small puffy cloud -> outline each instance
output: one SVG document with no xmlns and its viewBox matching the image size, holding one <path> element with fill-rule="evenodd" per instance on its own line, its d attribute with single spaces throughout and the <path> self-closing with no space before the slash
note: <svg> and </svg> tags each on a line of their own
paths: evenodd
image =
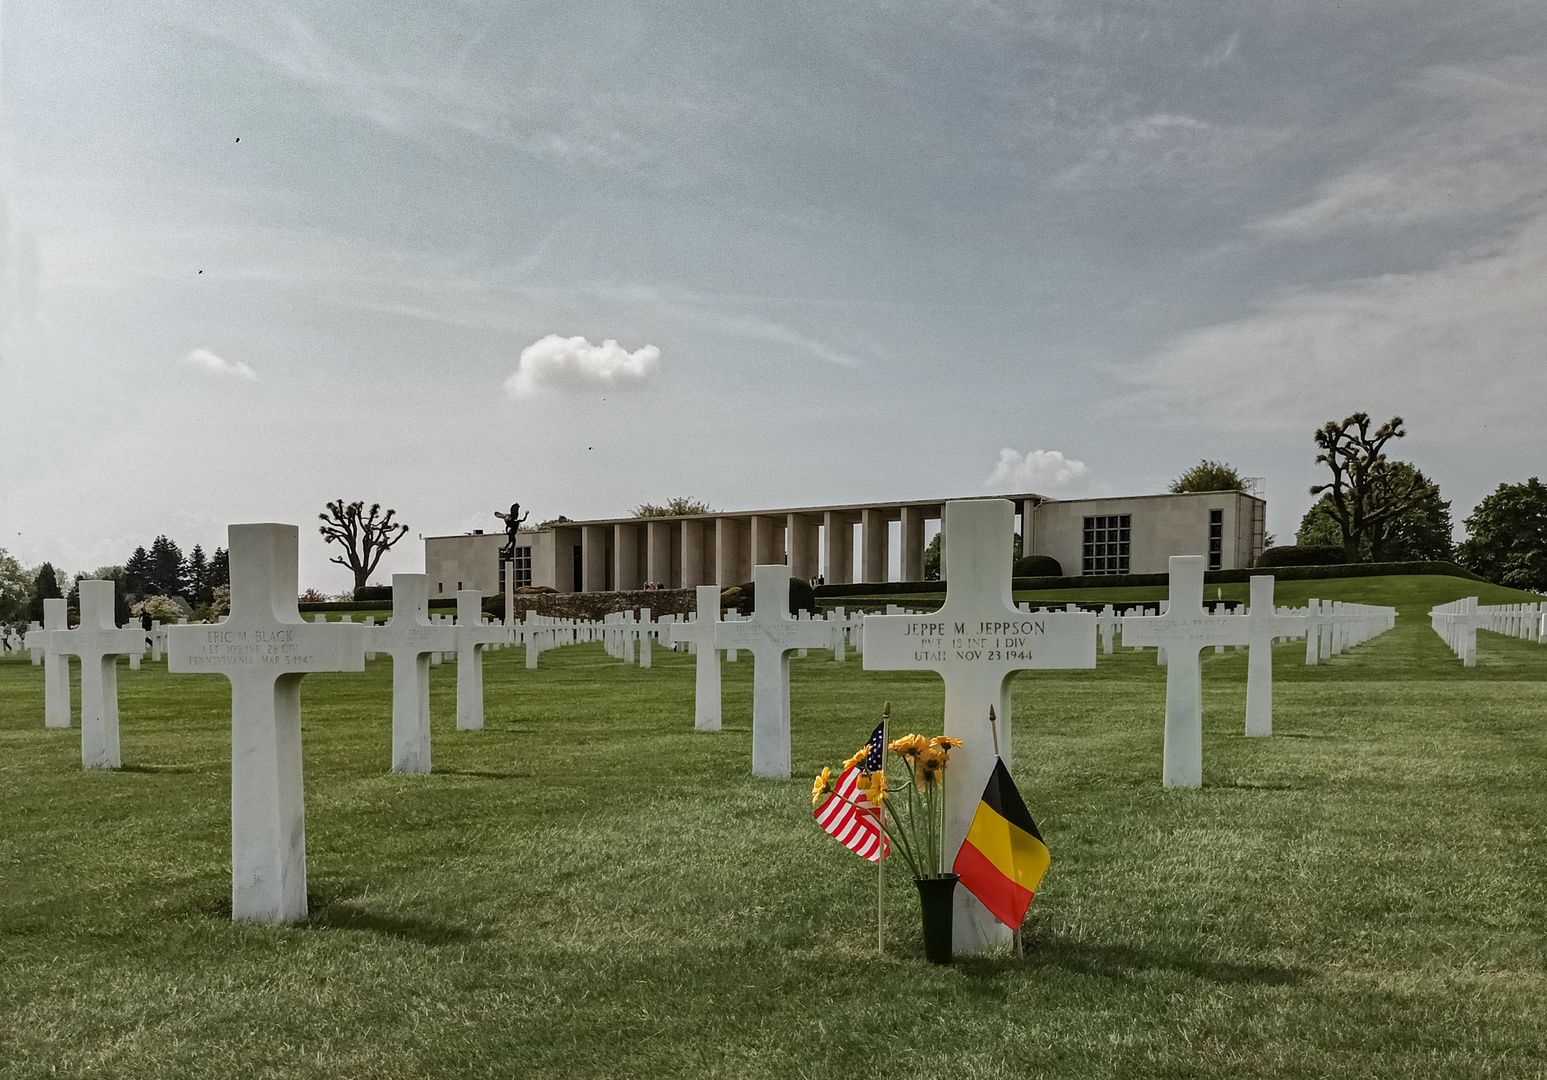
<svg viewBox="0 0 1547 1080">
<path fill-rule="evenodd" d="M 1060 451 L 1040 449 L 1025 453 L 1007 447 L 1000 451 L 999 460 L 984 485 L 1004 491 L 1026 492 L 1069 491 L 1084 487 L 1090 479 L 1091 470 L 1085 463 L 1068 457 Z"/>
<path fill-rule="evenodd" d="M 574 391 L 604 389 L 619 390 L 636 388 L 649 383 L 659 369 L 660 349 L 648 344 L 630 353 L 611 338 L 595 346 L 582 336 L 564 337 L 551 333 L 523 349 L 517 369 L 504 383 L 505 391 L 512 399 L 528 396 L 543 388 Z"/>
<path fill-rule="evenodd" d="M 230 375 L 249 380 L 256 381 L 259 377 L 248 365 L 240 361 L 229 360 L 204 347 L 199 347 L 191 351 L 185 358 L 185 362 L 194 367 L 217 374 Z"/>
</svg>

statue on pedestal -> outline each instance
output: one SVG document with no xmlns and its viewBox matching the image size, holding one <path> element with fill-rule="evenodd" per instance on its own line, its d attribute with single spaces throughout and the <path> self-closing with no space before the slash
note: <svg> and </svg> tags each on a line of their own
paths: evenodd
<svg viewBox="0 0 1547 1080">
<path fill-rule="evenodd" d="M 505 521 L 507 541 L 500 551 L 500 560 L 502 565 L 514 561 L 514 555 L 517 539 L 517 534 L 521 526 L 528 518 L 530 514 L 520 514 L 520 503 L 513 503 L 508 514 L 500 511 L 495 511 L 495 516 Z"/>
</svg>

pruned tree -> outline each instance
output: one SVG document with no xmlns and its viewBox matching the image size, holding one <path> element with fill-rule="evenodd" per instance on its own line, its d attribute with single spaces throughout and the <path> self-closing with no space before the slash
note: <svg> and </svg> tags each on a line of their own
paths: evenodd
<svg viewBox="0 0 1547 1080">
<path fill-rule="evenodd" d="M 1391 440 L 1405 437 L 1402 417 L 1394 417 L 1371 432 L 1371 416 L 1360 411 L 1340 422 L 1330 421 L 1314 434 L 1314 441 L 1321 451 L 1315 459 L 1332 471 L 1332 482 L 1311 487 L 1310 494 L 1329 496 L 1328 511 L 1337 524 L 1347 562 L 1356 562 L 1384 533 L 1383 526 L 1421 502 L 1438 496 L 1438 486 L 1411 467 L 1399 468 L 1384 455 L 1385 447 Z"/>
<path fill-rule="evenodd" d="M 1391 517 L 1367 533 L 1360 543 L 1360 561 L 1448 561 L 1454 558 L 1450 502 L 1441 499 L 1438 486 L 1434 485 L 1430 494 L 1417 500 L 1404 511 Z M 1343 546 L 1341 529 L 1334 515 L 1330 495 L 1323 493 L 1302 518 L 1296 539 L 1298 546 Z M 1407 474 L 1417 471 L 1409 463 L 1393 460 L 1390 465 L 1395 480 L 1406 484 Z"/>
<path fill-rule="evenodd" d="M 1227 463 L 1205 459 L 1187 470 L 1169 485 L 1169 492 L 1176 493 L 1225 491 L 1244 490 L 1244 482 L 1237 469 Z"/>
<path fill-rule="evenodd" d="M 327 504 L 327 512 L 318 515 L 323 524 L 319 530 L 328 543 L 337 543 L 344 548 L 344 555 L 332 557 L 330 561 L 348 568 L 354 576 L 356 589 L 363 588 L 385 553 L 409 531 L 407 526 L 394 523 L 395 510 L 389 508 L 383 515 L 379 504 L 374 504 L 366 511 L 362 500 L 348 503 L 339 500 Z"/>
</svg>

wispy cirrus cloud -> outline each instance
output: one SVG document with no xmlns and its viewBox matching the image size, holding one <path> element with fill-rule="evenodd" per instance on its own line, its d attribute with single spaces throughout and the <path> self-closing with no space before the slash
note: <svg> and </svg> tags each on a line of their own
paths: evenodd
<svg viewBox="0 0 1547 1080">
<path fill-rule="evenodd" d="M 1384 228 L 1426 225 L 1458 217 L 1537 206 L 1547 194 L 1547 78 L 1538 57 L 1479 70 L 1440 66 L 1429 70 L 1406 88 L 1420 108 L 1416 119 L 1394 131 L 1384 116 L 1367 121 L 1380 133 L 1363 159 L 1319 185 L 1310 199 L 1255 224 L 1262 233 L 1282 238 L 1311 238 L 1344 228 Z"/>
<path fill-rule="evenodd" d="M 1293 432 L 1354 410 L 1401 414 L 1412 420 L 1459 429 L 1538 422 L 1547 412 L 1547 377 L 1543 376 L 1542 343 L 1547 340 L 1547 306 L 1541 301 L 1547 276 L 1547 214 L 1542 214 L 1509 242 L 1456 258 L 1430 271 L 1365 278 L 1332 288 L 1285 297 L 1248 316 L 1189 332 L 1148 359 L 1132 377 L 1138 391 L 1124 403 L 1129 409 L 1192 424 L 1205 415 L 1211 425 L 1239 432 Z"/>
</svg>

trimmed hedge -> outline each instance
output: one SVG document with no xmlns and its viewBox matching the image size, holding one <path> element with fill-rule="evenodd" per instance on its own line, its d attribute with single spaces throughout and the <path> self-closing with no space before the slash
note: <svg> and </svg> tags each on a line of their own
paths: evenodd
<svg viewBox="0 0 1547 1080">
<path fill-rule="evenodd" d="M 1482 582 L 1487 580 L 1450 562 L 1392 562 L 1278 567 L 1271 572 L 1278 581 L 1332 579 L 1376 576 L 1427 575 L 1451 576 Z M 1014 577 L 1011 587 L 1017 591 L 1162 586 L 1169 584 L 1169 574 L 1094 575 L 1075 577 Z M 822 586 L 816 589 L 817 597 L 878 596 L 944 592 L 946 581 L 873 583 Z M 1207 572 L 1207 584 L 1245 583 L 1260 570 L 1236 569 Z"/>
<path fill-rule="evenodd" d="M 1321 566 L 1346 564 L 1342 546 L 1301 545 L 1285 545 L 1269 548 L 1263 551 L 1255 563 L 1258 568 L 1301 566 Z"/>
<path fill-rule="evenodd" d="M 299 610 L 304 613 L 327 612 L 376 611 L 391 607 L 390 596 L 385 602 L 377 601 L 351 601 L 305 602 L 299 604 Z M 428 602 L 429 608 L 455 608 L 456 602 L 455 597 L 433 597 Z"/>
<path fill-rule="evenodd" d="M 1062 576 L 1061 564 L 1055 559 L 1050 556 L 1042 555 L 1029 555 L 1015 561 L 1012 568 L 1012 576 L 1017 577 L 1058 577 Z"/>
<path fill-rule="evenodd" d="M 790 583 L 789 614 L 794 617 L 800 610 L 817 611 L 816 596 L 821 590 L 814 590 L 807 580 L 792 577 Z M 750 615 L 755 609 L 755 583 L 748 582 L 722 590 L 722 605 L 735 606 L 742 615 Z M 727 594 L 734 594 L 727 598 Z"/>
</svg>

